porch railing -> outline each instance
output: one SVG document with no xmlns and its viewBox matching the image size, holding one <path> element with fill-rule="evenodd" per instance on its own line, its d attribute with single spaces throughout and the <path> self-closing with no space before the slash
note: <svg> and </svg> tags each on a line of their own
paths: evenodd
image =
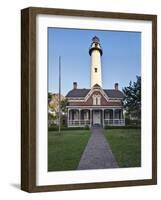
<svg viewBox="0 0 161 200">
<path fill-rule="evenodd" d="M 73 127 L 80 127 L 89 126 L 90 124 L 90 120 L 68 120 L 68 126 Z"/>
<path fill-rule="evenodd" d="M 68 120 L 68 127 L 80 127 L 91 126 L 91 124 L 90 120 Z M 106 126 L 124 126 L 125 124 L 125 120 L 123 119 L 104 119 L 103 125 Z"/>
<path fill-rule="evenodd" d="M 104 125 L 107 126 L 124 126 L 125 124 L 125 119 L 104 119 Z"/>
</svg>

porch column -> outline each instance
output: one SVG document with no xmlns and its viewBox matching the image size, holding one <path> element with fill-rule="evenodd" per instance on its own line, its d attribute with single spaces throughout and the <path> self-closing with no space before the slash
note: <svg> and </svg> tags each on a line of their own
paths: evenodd
<svg viewBox="0 0 161 200">
<path fill-rule="evenodd" d="M 92 109 L 90 109 L 90 125 L 92 128 Z"/>
<path fill-rule="evenodd" d="M 69 120 L 70 118 L 69 117 L 70 109 L 68 109 L 67 118 L 67 126 L 69 126 Z"/>
<path fill-rule="evenodd" d="M 88 127 L 90 124 L 90 111 L 89 108 L 87 112 L 88 114 L 88 119 L 87 117 L 88 123 Z"/>
<path fill-rule="evenodd" d="M 122 110 L 123 117 L 124 123 L 125 126 L 125 113 L 123 109 Z"/>
<path fill-rule="evenodd" d="M 114 125 L 115 113 L 115 109 L 113 109 L 113 123 Z"/>
<path fill-rule="evenodd" d="M 87 110 L 87 120 L 89 120 L 89 110 Z"/>
<path fill-rule="evenodd" d="M 102 124 L 104 128 L 104 109 L 102 109 Z"/>
<path fill-rule="evenodd" d="M 72 114 L 73 110 L 70 110 L 69 113 L 69 119 L 72 120 L 74 120 L 72 118 Z"/>
<path fill-rule="evenodd" d="M 81 123 L 81 121 L 80 123 L 81 117 L 81 109 L 79 109 L 79 127 Z"/>
<path fill-rule="evenodd" d="M 118 116 L 119 120 L 118 122 L 121 126 L 122 121 L 121 120 L 121 109 L 119 109 L 119 118 Z"/>
</svg>

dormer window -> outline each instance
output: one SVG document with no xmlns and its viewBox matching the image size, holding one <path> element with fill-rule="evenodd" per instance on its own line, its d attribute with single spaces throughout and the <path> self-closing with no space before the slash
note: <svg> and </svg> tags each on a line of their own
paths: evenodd
<svg viewBox="0 0 161 200">
<path fill-rule="evenodd" d="M 91 96 L 93 97 L 93 105 L 100 105 L 101 103 L 101 95 L 97 94 L 99 95 L 95 95 Z"/>
<path fill-rule="evenodd" d="M 97 68 L 94 68 L 95 72 L 97 72 Z"/>
</svg>

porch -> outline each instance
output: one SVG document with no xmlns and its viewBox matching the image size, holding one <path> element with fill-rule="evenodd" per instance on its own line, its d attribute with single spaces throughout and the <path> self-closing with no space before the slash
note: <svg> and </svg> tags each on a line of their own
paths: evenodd
<svg viewBox="0 0 161 200">
<path fill-rule="evenodd" d="M 83 109 L 79 108 L 77 109 L 68 109 L 68 113 L 67 117 L 68 127 L 83 127 L 87 126 L 91 127 L 96 124 L 103 126 L 103 127 L 108 126 L 124 126 L 125 124 L 125 122 L 123 110 L 122 108 L 111 108 L 109 109 L 103 108 Z"/>
</svg>

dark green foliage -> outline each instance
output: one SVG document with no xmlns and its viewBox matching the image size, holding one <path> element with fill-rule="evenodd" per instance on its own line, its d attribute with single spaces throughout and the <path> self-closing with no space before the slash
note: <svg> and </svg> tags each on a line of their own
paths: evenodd
<svg viewBox="0 0 161 200">
<path fill-rule="evenodd" d="M 135 118 L 140 119 L 141 117 L 141 78 L 140 76 L 136 76 L 137 80 L 137 81 L 132 83 L 130 80 L 129 86 L 124 88 L 123 90 L 124 96 L 124 100 L 123 102 L 125 110 L 126 108 L 127 114 L 127 118 L 129 114 L 130 115 L 134 117 Z"/>
<path fill-rule="evenodd" d="M 105 126 L 104 129 L 140 129 L 141 127 L 140 126 L 132 125 L 127 125 L 125 126 Z"/>
<path fill-rule="evenodd" d="M 69 104 L 67 99 L 63 99 L 61 102 L 61 111 L 65 113 L 67 113 L 67 108 L 68 104 Z"/>
<path fill-rule="evenodd" d="M 133 120 L 129 118 L 125 118 L 125 123 L 127 127 L 132 127 L 130 126 L 135 127 L 141 127 L 141 119 L 136 119 L 134 120 L 133 118 Z"/>
<path fill-rule="evenodd" d="M 51 101 L 52 97 L 52 93 L 48 92 L 48 103 Z"/>
<path fill-rule="evenodd" d="M 88 126 L 84 127 L 70 127 L 62 126 L 61 129 L 62 131 L 67 130 L 89 130 L 89 127 Z M 52 126 L 48 128 L 48 131 L 58 131 L 59 129 L 60 128 L 56 125 L 52 125 Z"/>
</svg>

